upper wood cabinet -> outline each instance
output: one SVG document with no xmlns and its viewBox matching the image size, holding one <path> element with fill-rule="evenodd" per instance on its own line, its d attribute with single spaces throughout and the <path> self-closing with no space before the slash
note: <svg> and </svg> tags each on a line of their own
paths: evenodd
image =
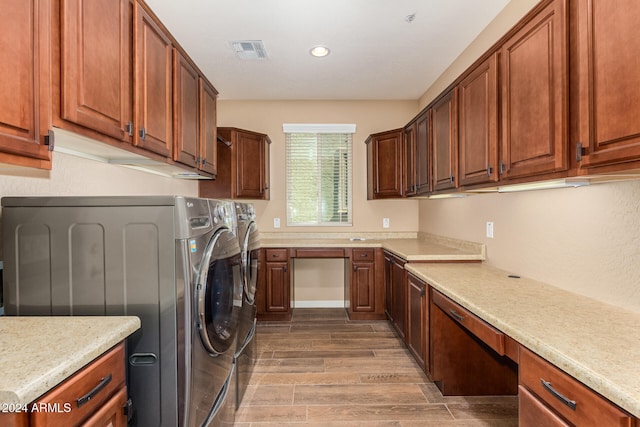
<svg viewBox="0 0 640 427">
<path fill-rule="evenodd" d="M 458 166 L 457 156 L 458 150 L 458 120 L 457 97 L 457 88 L 454 88 L 432 106 L 431 111 L 431 115 L 432 124 L 431 128 L 432 148 L 433 153 L 432 160 L 433 191 L 452 189 L 458 186 L 457 170 Z"/>
<path fill-rule="evenodd" d="M 217 153 L 217 173 L 215 181 L 199 181 L 199 197 L 215 198 L 252 199 L 268 200 L 270 196 L 269 185 L 269 146 L 271 142 L 267 135 L 251 131 L 227 127 L 222 127 L 217 130 L 218 134 Z"/>
<path fill-rule="evenodd" d="M 65 127 L 63 120 L 85 127 L 118 140 L 131 142 L 133 118 L 132 105 L 132 5 L 130 0 L 60 0 L 60 111 L 54 115 L 55 125 Z"/>
<path fill-rule="evenodd" d="M 367 145 L 367 174 L 368 178 L 367 199 L 377 199 L 398 197 L 402 197 L 404 193 L 403 190 L 403 129 L 396 129 L 394 130 L 373 134 L 368 137 L 365 142 Z"/>
<path fill-rule="evenodd" d="M 134 141 L 135 145 L 167 157 L 172 157 L 173 149 L 173 94 L 172 90 L 173 80 L 173 48 L 169 36 L 149 14 L 144 10 L 140 4 L 136 4 L 135 15 L 135 30 L 134 34 L 135 44 L 134 54 L 136 59 L 135 66 L 135 121 L 136 137 Z"/>
<path fill-rule="evenodd" d="M 498 64 L 497 59 L 498 55 L 495 53 L 471 71 L 458 85 L 459 143 L 459 159 L 458 163 L 460 182 L 458 182 L 462 186 L 495 182 L 499 179 L 498 170 L 498 81 L 497 74 Z"/>
<path fill-rule="evenodd" d="M 8 0 L 3 2 L 0 23 L 2 34 L 0 38 L 0 50 L 3 54 L 0 70 L 2 78 L 2 90 L 0 90 L 0 162 L 51 170 L 51 153 L 45 143 L 45 137 L 50 126 L 49 114 L 50 102 L 49 94 L 50 82 L 50 37 L 51 7 L 49 1 L 39 0 Z"/>
<path fill-rule="evenodd" d="M 217 92 L 207 81 L 200 77 L 199 80 L 199 106 L 200 152 L 200 163 L 198 167 L 202 170 L 216 176 L 217 170 Z"/>
<path fill-rule="evenodd" d="M 175 143 L 174 160 L 195 167 L 199 166 L 199 120 L 198 116 L 199 102 L 199 76 L 195 66 L 176 49 L 174 49 L 174 80 L 173 87 L 175 123 Z"/>
<path fill-rule="evenodd" d="M 580 159 L 578 164 L 582 173 L 605 172 L 640 167 L 640 101 L 640 40 L 638 36 L 637 24 L 640 17 L 640 2 L 633 0 L 620 0 L 613 3 L 601 0 L 578 0 L 571 3 L 572 42 L 572 114 L 573 118 L 572 141 Z M 585 150 L 582 155 L 579 145 Z"/>
<path fill-rule="evenodd" d="M 410 196 L 415 195 L 416 191 L 416 169 L 415 165 L 416 149 L 416 142 L 417 126 L 416 121 L 413 121 L 404 127 L 403 149 L 403 161 L 402 165 L 403 171 L 403 176 L 404 196 Z"/>
<path fill-rule="evenodd" d="M 567 0 L 550 1 L 516 32 L 501 45 L 500 56 L 501 65 L 502 127 L 501 174 L 503 179 L 528 178 L 544 174 L 568 170 L 567 122 L 568 104 L 568 90 L 567 69 L 568 59 Z"/>
<path fill-rule="evenodd" d="M 430 154 L 430 116 L 429 111 L 425 111 L 417 117 L 415 124 L 416 128 L 415 157 L 414 159 L 415 187 L 415 195 L 423 195 L 428 194 L 431 189 L 430 170 L 431 157 Z"/>
</svg>

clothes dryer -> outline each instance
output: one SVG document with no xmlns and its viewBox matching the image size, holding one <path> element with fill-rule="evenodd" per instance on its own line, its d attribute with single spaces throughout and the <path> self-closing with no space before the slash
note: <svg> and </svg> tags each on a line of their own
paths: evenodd
<svg viewBox="0 0 640 427">
<path fill-rule="evenodd" d="M 243 297 L 238 332 L 238 344 L 235 355 L 235 364 L 237 372 L 236 391 L 236 409 L 240 405 L 248 384 L 257 358 L 256 337 L 256 317 L 257 313 L 256 292 L 258 276 L 260 240 L 253 204 L 236 202 L 235 208 L 238 230 L 238 238 L 241 246 L 243 273 Z"/>
</svg>

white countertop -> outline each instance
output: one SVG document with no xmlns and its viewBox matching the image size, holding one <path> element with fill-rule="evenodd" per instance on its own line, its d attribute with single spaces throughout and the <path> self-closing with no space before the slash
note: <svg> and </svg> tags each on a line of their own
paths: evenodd
<svg viewBox="0 0 640 427">
<path fill-rule="evenodd" d="M 140 328 L 140 319 L 133 316 L 97 316 L 23 317 L 1 316 L 0 321 L 0 404 L 29 404 L 41 396 Z"/>
<path fill-rule="evenodd" d="M 640 314 L 601 302 L 526 278 L 508 278 L 509 273 L 480 263 L 416 264 L 406 265 L 407 270 L 425 281 L 433 287 L 506 334 L 630 413 L 640 418 Z"/>
</svg>

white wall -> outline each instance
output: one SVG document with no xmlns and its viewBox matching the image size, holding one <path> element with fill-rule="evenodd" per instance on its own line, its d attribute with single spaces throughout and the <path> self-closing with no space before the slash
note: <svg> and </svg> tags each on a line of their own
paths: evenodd
<svg viewBox="0 0 640 427">
<path fill-rule="evenodd" d="M 420 202 L 420 230 L 466 240 L 485 243 L 487 247 L 487 263 L 512 272 L 616 305 L 640 312 L 640 181 L 627 181 L 586 187 L 498 194 L 481 194 L 462 199 L 424 200 Z M 494 221 L 494 239 L 485 238 L 486 221 Z"/>
</svg>

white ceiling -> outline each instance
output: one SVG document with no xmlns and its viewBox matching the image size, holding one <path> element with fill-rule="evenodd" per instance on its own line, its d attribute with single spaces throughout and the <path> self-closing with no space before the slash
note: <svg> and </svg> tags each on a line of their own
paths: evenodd
<svg viewBox="0 0 640 427">
<path fill-rule="evenodd" d="M 146 0 L 151 8 L 188 53 L 220 93 L 220 99 L 298 100 L 302 99 L 351 100 L 417 100 L 435 80 L 504 7 L 510 0 L 161 0 Z M 235 40 L 262 40 L 269 58 L 264 60 L 237 60 L 229 42 Z M 329 46 L 331 54 L 324 58 L 314 58 L 308 53 L 312 47 L 319 44 Z M 404 19 L 414 13 L 416 18 L 410 24 Z"/>
</svg>

